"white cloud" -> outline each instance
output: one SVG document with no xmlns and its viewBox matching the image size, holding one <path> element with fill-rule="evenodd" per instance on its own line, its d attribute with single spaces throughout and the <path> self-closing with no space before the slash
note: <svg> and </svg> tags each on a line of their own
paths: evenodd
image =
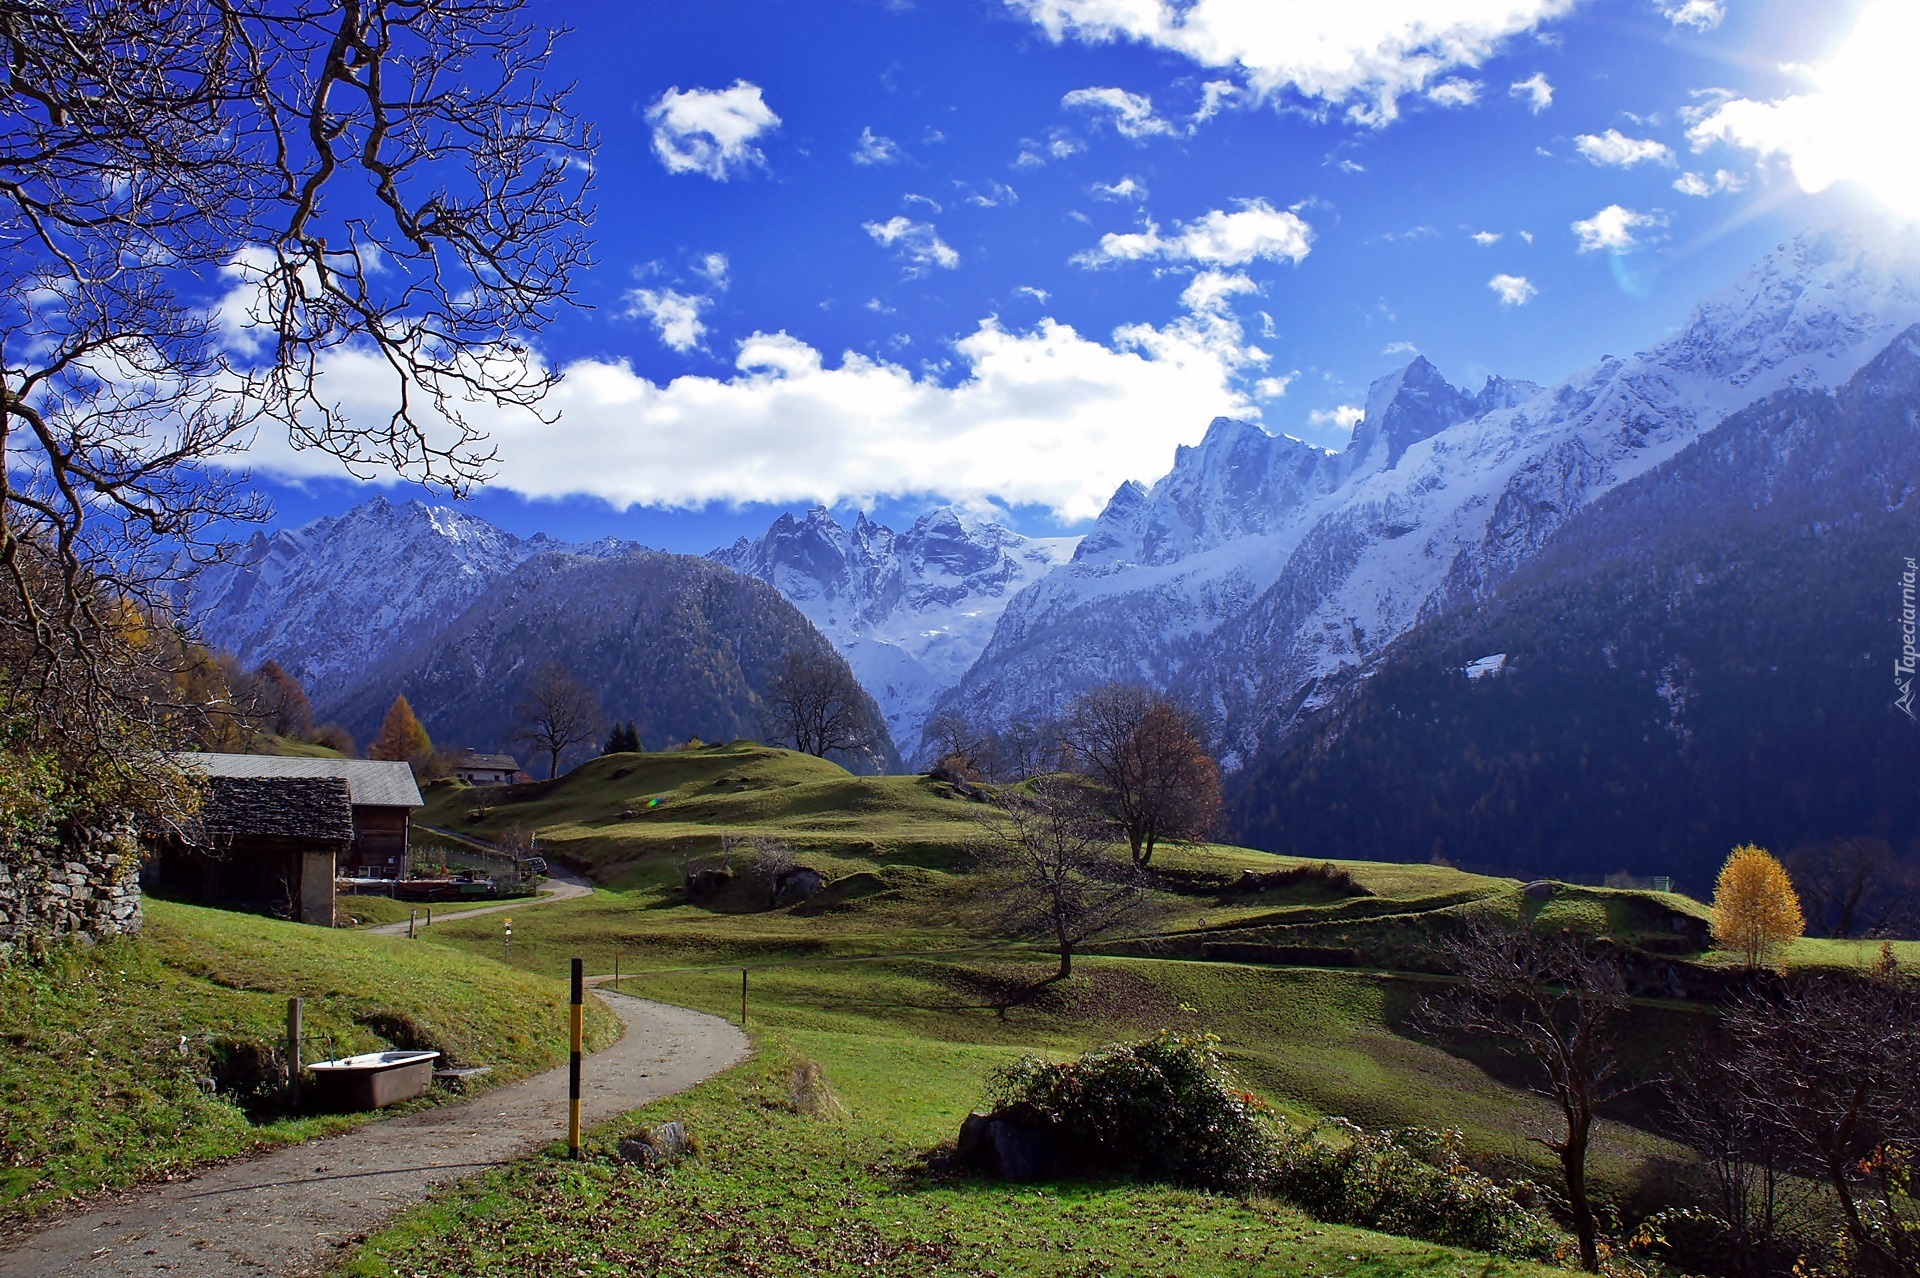
<svg viewBox="0 0 1920 1278">
<path fill-rule="evenodd" d="M 1737 193 L 1746 187 L 1747 179 L 1745 175 L 1721 168 L 1711 174 L 1689 171 L 1684 173 L 1672 183 L 1673 189 L 1689 196 L 1704 197 L 1723 192 Z"/>
<path fill-rule="evenodd" d="M 1251 93 L 1265 99 L 1290 94 L 1329 107 L 1344 107 L 1351 120 L 1380 126 L 1397 118 L 1399 98 L 1422 91 L 1460 69 L 1477 67 L 1511 38 L 1571 10 L 1575 0 L 1385 0 L 1364 4 L 1283 4 L 1260 0 L 1006 0 L 1058 41 L 1073 38 L 1092 44 L 1124 39 L 1144 42 L 1182 54 L 1203 67 L 1229 69 L 1242 77 Z"/>
<path fill-rule="evenodd" d="M 1496 275 L 1489 280 L 1488 287 L 1498 295 L 1502 305 L 1510 307 L 1524 305 L 1537 294 L 1537 289 L 1526 277 L 1502 273 Z"/>
<path fill-rule="evenodd" d="M 632 318 L 646 318 L 651 322 L 663 343 L 675 350 L 685 353 L 702 346 L 707 327 L 700 317 L 702 310 L 711 305 L 712 299 L 702 296 L 685 294 L 670 290 L 636 289 L 626 294 L 627 315 Z"/>
<path fill-rule="evenodd" d="M 1062 105 L 1069 108 L 1085 110 L 1109 118 L 1118 134 L 1131 139 L 1139 139 L 1152 136 L 1178 136 L 1182 131 L 1176 125 L 1156 114 L 1150 97 L 1133 93 L 1116 87 L 1075 89 L 1062 96 Z"/>
<path fill-rule="evenodd" d="M 1417 355 L 1419 351 L 1417 345 L 1409 341 L 1402 340 L 1391 342 L 1382 349 L 1382 355 L 1386 356 L 1409 355 Z"/>
<path fill-rule="evenodd" d="M 1717 0 L 1681 0 L 1681 2 L 1665 4 L 1662 11 L 1665 17 L 1676 26 L 1689 26 L 1702 31 L 1709 30 L 1719 25 L 1725 15 L 1724 6 Z"/>
<path fill-rule="evenodd" d="M 835 362 L 788 332 L 756 333 L 740 345 L 733 372 L 724 377 L 682 376 L 662 385 L 638 374 L 624 361 L 589 359 L 570 364 L 543 407 L 556 418 L 546 423 L 523 411 L 473 409 L 499 451 L 497 486 L 535 499 L 583 495 L 627 506 L 695 507 L 710 503 L 865 503 L 887 496 L 1037 504 L 1068 520 L 1091 519 L 1121 482 L 1163 475 L 1177 445 L 1198 443 L 1213 416 L 1257 416 L 1255 404 L 1236 384 L 1253 357 L 1231 319 L 1188 315 L 1161 327 L 1132 324 L 1099 341 L 1051 318 L 1016 332 L 989 318 L 953 344 L 946 377 L 848 351 Z M 378 421 L 390 413 L 390 384 L 377 357 L 341 350 L 328 358 L 328 386 L 350 418 Z M 319 453 L 292 451 L 283 434 L 235 462 L 289 478 L 339 475 L 339 465 Z"/>
<path fill-rule="evenodd" d="M 874 222 L 863 223 L 863 227 L 874 240 L 884 246 L 892 248 L 909 263 L 909 274 L 923 274 L 928 267 L 955 268 L 959 263 L 959 254 L 942 240 L 933 224 L 913 221 L 904 216 L 896 216 L 884 223 Z"/>
<path fill-rule="evenodd" d="M 1696 153 L 1718 143 L 1785 160 L 1802 190 L 1817 194 L 1837 182 L 1852 181 L 1896 214 L 1920 218 L 1920 168 L 1909 160 L 1920 112 L 1920 80 L 1912 73 L 1912 51 L 1920 45 L 1920 6 L 1909 0 L 1870 0 L 1830 61 L 1802 70 L 1808 91 L 1769 101 L 1729 97 L 1695 114 L 1688 136 Z"/>
<path fill-rule="evenodd" d="M 1203 98 L 1192 119 L 1196 124 L 1210 119 L 1240 94 L 1240 86 L 1231 81 L 1219 80 L 1209 80 L 1202 85 Z"/>
<path fill-rule="evenodd" d="M 989 180 L 985 190 L 975 190 L 968 184 L 956 181 L 955 186 L 964 192 L 963 201 L 969 205 L 986 208 L 999 207 L 1019 202 L 1017 192 L 1011 187 L 1001 182 Z"/>
<path fill-rule="evenodd" d="M 1530 112 L 1537 115 L 1551 106 L 1555 91 L 1544 72 L 1537 72 L 1530 77 L 1510 84 L 1509 96 L 1527 98 Z"/>
<path fill-rule="evenodd" d="M 1097 198 L 1106 200 L 1132 202 L 1144 200 L 1148 193 L 1147 188 L 1132 176 L 1125 176 L 1118 183 L 1106 184 L 1097 184 L 1091 188 L 1091 193 Z"/>
<path fill-rule="evenodd" d="M 1664 218 L 1659 214 L 1639 212 L 1613 203 L 1587 219 L 1574 222 L 1571 227 L 1578 239 L 1578 252 L 1583 253 L 1605 250 L 1617 253 L 1630 251 L 1641 244 L 1634 232 L 1642 229 L 1664 224 Z"/>
<path fill-rule="evenodd" d="M 903 205 L 922 204 L 936 214 L 943 212 L 943 207 L 935 200 L 930 197 L 914 193 L 907 193 L 902 198 Z"/>
<path fill-rule="evenodd" d="M 876 134 L 870 126 L 864 128 L 850 157 L 855 164 L 866 166 L 895 164 L 905 157 L 898 143 L 889 138 Z"/>
<path fill-rule="evenodd" d="M 1255 393 L 1258 398 L 1270 400 L 1284 397 L 1289 387 L 1299 376 L 1299 372 L 1296 370 L 1282 376 L 1262 378 L 1255 382 Z"/>
<path fill-rule="evenodd" d="M 645 119 L 652 126 L 654 151 L 671 173 L 700 173 L 719 181 L 765 160 L 753 140 L 779 126 L 780 118 L 765 104 L 760 87 L 738 79 L 725 90 L 669 88 L 648 111 Z"/>
<path fill-rule="evenodd" d="M 1032 298 L 1036 302 L 1043 305 L 1047 303 L 1051 295 L 1049 291 L 1038 287 L 1022 285 L 1014 289 L 1015 294 Z"/>
<path fill-rule="evenodd" d="M 1239 266 L 1257 259 L 1301 261 L 1310 251 L 1312 232 L 1310 225 L 1291 211 L 1275 210 L 1263 199 L 1244 200 L 1236 212 L 1213 210 L 1192 222 L 1179 224 L 1178 232 L 1169 238 L 1161 235 L 1159 227 L 1150 221 L 1144 232 L 1104 234 L 1098 247 L 1074 258 L 1081 265 L 1096 266 L 1118 261 L 1157 258 L 1220 266 Z"/>
<path fill-rule="evenodd" d="M 1482 246 L 1490 246 L 1500 241 L 1503 237 L 1502 233 L 1483 230 L 1472 234 L 1471 238 Z"/>
<path fill-rule="evenodd" d="M 1246 274 L 1238 272 L 1230 273 L 1209 270 L 1197 273 L 1181 295 L 1181 303 L 1194 313 L 1225 314 L 1234 295 L 1249 293 L 1258 293 L 1260 287 Z"/>
<path fill-rule="evenodd" d="M 1442 81 L 1429 89 L 1426 94 L 1429 101 L 1446 108 L 1457 108 L 1471 105 L 1478 100 L 1483 85 L 1479 82 L 1456 77 Z"/>
<path fill-rule="evenodd" d="M 694 267 L 695 272 L 705 278 L 717 289 L 726 290 L 730 281 L 730 268 L 728 259 L 723 253 L 712 252 L 705 255 Z"/>
<path fill-rule="evenodd" d="M 1336 426 L 1342 430 L 1351 431 L 1364 420 L 1364 408 L 1358 405 L 1340 405 L 1330 409 L 1312 410 L 1308 416 L 1310 424 L 1318 426 Z"/>
<path fill-rule="evenodd" d="M 1672 166 L 1675 162 L 1673 151 L 1664 144 L 1652 139 L 1636 139 L 1623 134 L 1616 129 L 1608 128 L 1603 135 L 1582 134 L 1575 138 L 1576 149 L 1595 165 L 1626 168 L 1649 162 Z"/>
</svg>

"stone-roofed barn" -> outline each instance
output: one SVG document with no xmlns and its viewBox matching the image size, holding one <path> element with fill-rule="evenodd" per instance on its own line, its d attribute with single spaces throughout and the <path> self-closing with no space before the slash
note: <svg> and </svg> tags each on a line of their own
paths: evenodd
<svg viewBox="0 0 1920 1278">
<path fill-rule="evenodd" d="M 143 877 L 147 883 L 190 898 L 243 906 L 325 925 L 333 924 L 335 877 L 405 878 L 409 861 L 408 819 L 423 804 L 409 765 L 405 762 L 222 754 L 184 754 L 180 762 L 207 778 L 207 790 L 198 819 L 178 836 L 167 840 Z"/>
</svg>

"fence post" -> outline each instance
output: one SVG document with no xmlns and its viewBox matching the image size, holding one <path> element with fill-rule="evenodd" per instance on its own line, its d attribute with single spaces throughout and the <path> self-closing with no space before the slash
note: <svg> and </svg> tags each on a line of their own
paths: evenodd
<svg viewBox="0 0 1920 1278">
<path fill-rule="evenodd" d="M 748 1004 L 748 969 L 743 966 L 741 974 L 742 978 L 741 985 L 741 1025 L 744 1029 L 747 1024 Z"/>
<path fill-rule="evenodd" d="M 287 1008 L 287 1036 L 288 1088 L 290 1101 L 296 1107 L 299 1103 L 300 1097 L 302 1064 L 301 1057 L 302 1025 L 303 1002 L 300 996 L 289 997 Z"/>
<path fill-rule="evenodd" d="M 418 913 L 418 909 L 410 909 L 408 932 L 408 939 L 415 939 L 416 933 L 416 926 Z"/>
<path fill-rule="evenodd" d="M 570 1156 L 577 1161 L 580 1157 L 581 1115 L 581 1079 L 582 1069 L 584 990 L 583 959 L 576 957 L 571 962 L 570 1053 L 569 1078 L 569 1142 Z"/>
</svg>

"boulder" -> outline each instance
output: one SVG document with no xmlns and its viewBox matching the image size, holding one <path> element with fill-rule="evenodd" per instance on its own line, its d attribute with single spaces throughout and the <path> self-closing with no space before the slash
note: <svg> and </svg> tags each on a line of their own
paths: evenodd
<svg viewBox="0 0 1920 1278">
<path fill-rule="evenodd" d="M 1552 881 L 1543 879 L 1530 882 L 1524 885 L 1522 889 L 1523 894 L 1529 898 L 1539 900 L 1549 900 L 1558 893 L 1558 884 Z"/>
<path fill-rule="evenodd" d="M 691 1137 L 682 1124 L 676 1120 L 641 1130 L 621 1143 L 617 1154 L 622 1160 L 652 1168 L 669 1166 L 687 1157 L 692 1150 Z"/>
<path fill-rule="evenodd" d="M 955 1160 L 961 1165 L 1010 1180 L 1021 1181 L 1039 1179 L 1055 1170 L 1057 1142 L 1053 1125 L 1029 1106 L 1018 1105 L 989 1114 L 973 1112 L 963 1121 L 956 1143 Z"/>
</svg>

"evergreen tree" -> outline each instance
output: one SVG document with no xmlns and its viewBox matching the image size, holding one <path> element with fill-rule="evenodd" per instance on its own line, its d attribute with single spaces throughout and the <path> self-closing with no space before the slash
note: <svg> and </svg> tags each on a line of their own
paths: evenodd
<svg viewBox="0 0 1920 1278">
<path fill-rule="evenodd" d="M 368 759 L 412 762 L 417 772 L 430 761 L 433 753 L 432 742 L 404 695 L 398 695 L 387 713 L 379 733 L 367 750 Z"/>
<path fill-rule="evenodd" d="M 632 720 L 623 723 L 616 722 L 612 727 L 603 750 L 603 754 L 611 754 L 627 752 L 639 752 L 641 748 L 637 732 Z"/>
</svg>

